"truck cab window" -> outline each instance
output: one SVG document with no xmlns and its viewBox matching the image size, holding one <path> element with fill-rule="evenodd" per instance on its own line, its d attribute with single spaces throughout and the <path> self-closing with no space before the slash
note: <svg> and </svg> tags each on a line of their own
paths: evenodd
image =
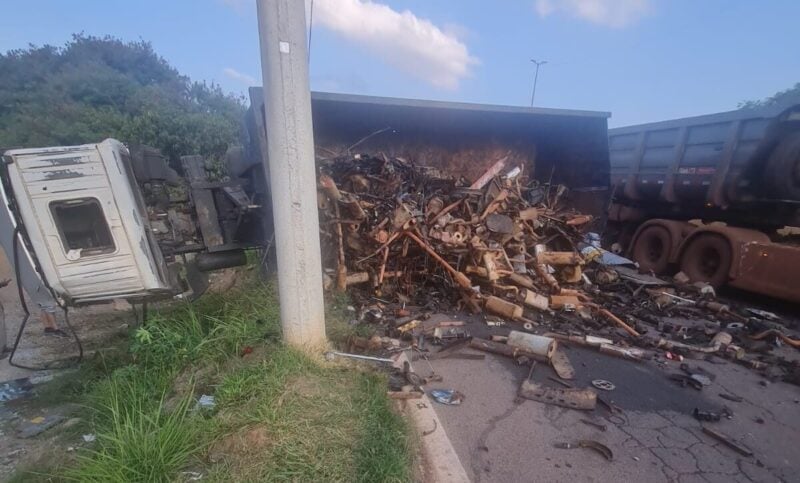
<svg viewBox="0 0 800 483">
<path fill-rule="evenodd" d="M 68 254 L 77 252 L 80 257 L 114 252 L 115 246 L 109 228 L 101 206 L 98 200 L 94 198 L 83 198 L 74 200 L 60 201 L 50 203 L 50 209 L 65 250 Z"/>
</svg>

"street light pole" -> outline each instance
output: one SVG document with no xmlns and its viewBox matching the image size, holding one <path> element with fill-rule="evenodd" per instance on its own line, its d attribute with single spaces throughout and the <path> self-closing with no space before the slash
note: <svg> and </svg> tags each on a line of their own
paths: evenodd
<svg viewBox="0 0 800 483">
<path fill-rule="evenodd" d="M 543 65 L 549 62 L 545 60 L 541 61 L 538 61 L 534 59 L 529 60 L 536 65 L 534 81 L 533 86 L 530 106 L 532 107 L 534 106 L 534 102 L 538 78 L 539 68 Z"/>
<path fill-rule="evenodd" d="M 281 324 L 285 343 L 311 351 L 321 349 L 326 344 L 317 201 L 314 146 L 308 68 L 307 43 L 304 1 L 295 0 L 258 0 L 257 5 L 263 84 L 267 146 L 267 159 L 262 160 L 266 176 L 270 181 L 277 261 Z"/>
</svg>

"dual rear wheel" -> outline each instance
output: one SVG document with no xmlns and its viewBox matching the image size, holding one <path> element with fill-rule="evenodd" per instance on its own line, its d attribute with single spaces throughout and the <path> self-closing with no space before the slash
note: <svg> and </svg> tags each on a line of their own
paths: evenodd
<svg viewBox="0 0 800 483">
<path fill-rule="evenodd" d="M 723 236 L 713 233 L 703 233 L 695 237 L 683 251 L 680 258 L 680 270 L 685 273 L 692 282 L 705 282 L 715 287 L 719 287 L 727 282 L 732 262 L 732 253 L 729 242 Z M 637 238 L 632 251 L 632 257 L 639 265 L 640 271 L 658 274 L 663 274 L 668 271 L 670 264 L 670 254 L 673 248 L 672 238 L 668 230 L 662 226 L 652 225 L 643 230 Z"/>
</svg>

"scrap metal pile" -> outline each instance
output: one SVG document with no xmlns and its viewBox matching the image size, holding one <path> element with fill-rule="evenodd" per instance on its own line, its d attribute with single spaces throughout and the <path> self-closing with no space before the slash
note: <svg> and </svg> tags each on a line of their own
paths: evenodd
<svg viewBox="0 0 800 483">
<path fill-rule="evenodd" d="M 786 327 L 770 319 L 772 314 L 732 307 L 718 301 L 711 286 L 691 283 L 680 273 L 671 282 L 638 273 L 632 262 L 600 248 L 598 236 L 589 231 L 595 220 L 568 207 L 569 188 L 528 180 L 523 166 L 508 166 L 502 158 L 476 180 L 455 179 L 398 158 L 364 155 L 323 161 L 319 166 L 318 200 L 326 290 L 347 291 L 360 309 L 358 320 L 376 322 L 389 336 L 409 339 L 417 350 L 422 350 L 425 337 L 441 344 L 471 337 L 461 321 L 429 322 L 430 314 L 455 309 L 483 315 L 483 326 L 493 329 L 497 340 L 471 338 L 469 348 L 547 361 L 561 376 L 573 370 L 545 341 L 517 338 L 517 345 L 507 344 L 508 328 L 541 333 L 550 340 L 592 347 L 604 353 L 633 360 L 718 356 L 729 358 L 787 380 L 798 379 L 798 363 L 770 353 L 777 345 L 800 347 L 800 340 L 785 335 Z M 525 344 L 549 348 L 540 354 Z M 695 381 L 689 373 L 684 381 Z"/>
<path fill-rule="evenodd" d="M 342 291 L 351 286 L 362 301 L 369 297 L 388 298 L 426 306 L 448 300 L 474 312 L 485 311 L 525 322 L 525 304 L 539 310 L 547 309 L 552 303 L 558 308 L 577 302 L 577 293 L 560 286 L 581 281 L 583 260 L 575 242 L 583 238 L 581 231 L 593 218 L 561 207 L 559 201 L 568 190 L 562 186 L 544 188 L 535 183 L 525 186 L 522 166 L 502 174 L 506 161 L 502 158 L 483 176 L 471 184 L 443 176 L 435 170 L 411 165 L 403 160 L 374 157 L 336 159 L 321 167 L 319 201 L 323 246 L 323 265 L 328 269 L 326 287 Z"/>
</svg>

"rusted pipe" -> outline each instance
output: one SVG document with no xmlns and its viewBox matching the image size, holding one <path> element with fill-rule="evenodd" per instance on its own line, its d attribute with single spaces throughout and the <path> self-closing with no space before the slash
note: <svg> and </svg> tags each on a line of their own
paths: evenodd
<svg viewBox="0 0 800 483">
<path fill-rule="evenodd" d="M 471 289 L 472 285 L 470 280 L 467 276 L 453 268 L 449 263 L 440 256 L 425 242 L 412 233 L 410 232 L 403 232 L 406 236 L 414 241 L 433 258 L 448 271 L 459 286 L 466 289 Z"/>
<path fill-rule="evenodd" d="M 464 197 L 452 203 L 441 210 L 427 222 L 429 225 L 433 225 L 441 218 L 456 208 L 460 204 L 464 201 Z"/>
<path fill-rule="evenodd" d="M 600 307 L 598 312 L 616 324 L 625 331 L 632 336 L 637 338 L 641 336 L 638 332 L 616 316 L 606 309 Z"/>
<path fill-rule="evenodd" d="M 525 356 L 530 359 L 542 362 L 548 362 L 547 358 L 540 355 L 500 343 L 478 338 L 472 338 L 469 343 L 470 348 L 514 358 Z"/>
<path fill-rule="evenodd" d="M 342 198 L 342 196 L 334 180 L 330 176 L 326 174 L 322 174 L 319 178 L 319 184 L 326 194 L 334 203 Z"/>
<path fill-rule="evenodd" d="M 771 329 L 749 337 L 754 340 L 761 340 L 767 337 L 771 336 L 775 336 L 780 338 L 784 342 L 795 348 L 800 348 L 800 340 L 792 339 L 777 330 Z"/>
</svg>

